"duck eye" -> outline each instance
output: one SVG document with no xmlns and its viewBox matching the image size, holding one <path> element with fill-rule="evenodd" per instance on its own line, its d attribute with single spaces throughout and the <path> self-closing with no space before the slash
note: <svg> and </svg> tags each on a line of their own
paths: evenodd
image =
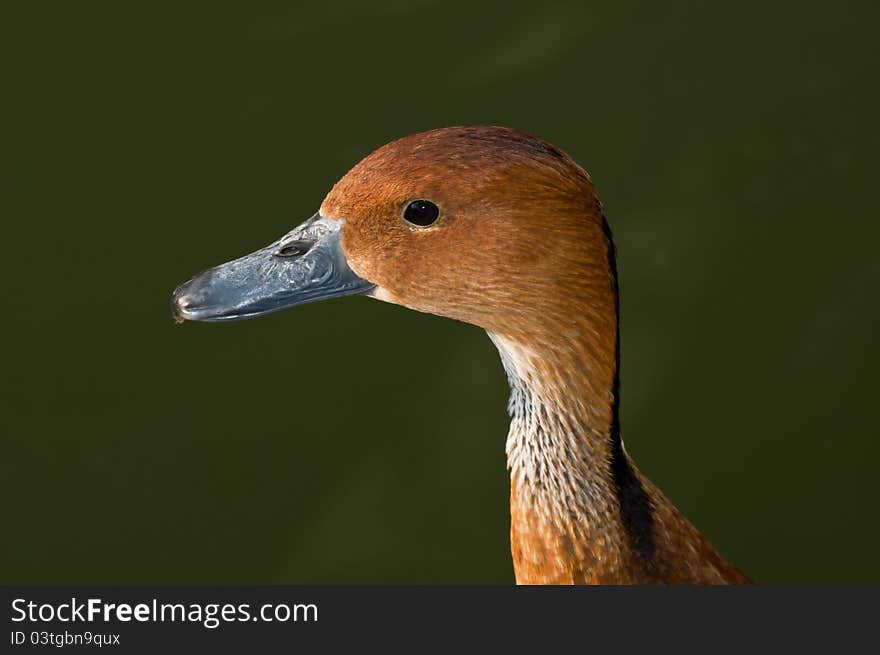
<svg viewBox="0 0 880 655">
<path fill-rule="evenodd" d="M 415 225 L 424 227 L 432 224 L 439 218 L 439 208 L 432 202 L 427 200 L 419 199 L 411 202 L 406 208 L 404 214 L 404 218 L 409 222 Z"/>
</svg>

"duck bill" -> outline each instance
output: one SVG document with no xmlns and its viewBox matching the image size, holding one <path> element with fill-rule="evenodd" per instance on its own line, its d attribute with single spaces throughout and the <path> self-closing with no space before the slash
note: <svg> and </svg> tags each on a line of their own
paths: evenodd
<svg viewBox="0 0 880 655">
<path fill-rule="evenodd" d="M 289 307 L 325 299 L 367 293 L 376 286 L 359 277 L 350 269 L 340 243 L 341 222 L 316 215 L 277 241 L 253 253 L 203 272 L 178 287 L 173 294 L 172 311 L 177 321 L 229 321 L 255 317 Z"/>
</svg>

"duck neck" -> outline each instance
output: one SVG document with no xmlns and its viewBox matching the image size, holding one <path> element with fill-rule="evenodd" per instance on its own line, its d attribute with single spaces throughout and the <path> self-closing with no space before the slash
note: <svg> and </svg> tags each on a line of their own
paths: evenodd
<svg viewBox="0 0 880 655">
<path fill-rule="evenodd" d="M 618 429 L 616 396 L 617 364 L 615 351 L 603 357 L 602 350 L 594 347 L 573 348 L 571 343 L 543 344 L 533 336 L 527 345 L 490 333 L 499 351 L 512 389 L 509 404 L 511 424 L 506 446 L 507 460 L 511 478 L 511 543 L 517 581 L 524 584 L 599 581 L 607 571 L 649 566 L 654 557 L 650 500 L 624 451 Z"/>
<path fill-rule="evenodd" d="M 714 583 L 744 580 L 654 486 L 638 472 L 625 451 L 620 435 L 617 406 L 618 374 L 616 322 L 602 330 L 584 328 L 580 337 L 565 341 L 557 337 L 544 342 L 532 332 L 528 340 L 489 334 L 498 348 L 511 386 L 509 410 L 512 419 L 506 449 L 511 481 L 511 546 L 517 583 L 524 584 L 616 584 L 662 582 Z M 600 334 L 610 341 L 599 343 Z"/>
</svg>

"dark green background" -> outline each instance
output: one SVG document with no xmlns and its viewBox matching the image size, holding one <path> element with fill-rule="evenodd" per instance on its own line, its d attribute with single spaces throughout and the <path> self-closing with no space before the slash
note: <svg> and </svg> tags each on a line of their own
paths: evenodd
<svg viewBox="0 0 880 655">
<path fill-rule="evenodd" d="M 3 390 L 1 579 L 7 583 L 364 583 L 511 583 L 505 457 L 507 385 L 493 345 L 475 328 L 362 298 L 311 305 L 245 323 L 174 326 L 169 310 L 170 291 L 192 273 L 268 243 L 315 211 L 331 184 L 366 153 L 393 138 L 437 126 L 477 123 L 512 125 L 556 142 L 593 173 L 617 238 L 622 290 L 623 432 L 638 464 L 733 561 L 762 582 L 880 582 L 876 487 L 880 220 L 877 213 L 878 11 L 849 3 L 551 2 L 336 2 L 325 4 L 141 2 L 9 3 L 4 6 L 4 163 L 2 181 Z"/>
</svg>

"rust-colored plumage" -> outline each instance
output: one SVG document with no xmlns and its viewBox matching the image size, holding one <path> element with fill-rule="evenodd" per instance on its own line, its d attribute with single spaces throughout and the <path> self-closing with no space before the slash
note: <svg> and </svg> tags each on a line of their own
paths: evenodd
<svg viewBox="0 0 880 655">
<path fill-rule="evenodd" d="M 527 584 L 558 583 L 746 583 L 749 579 L 722 558 L 708 542 L 635 467 L 622 447 L 617 415 L 618 343 L 617 286 L 613 247 L 598 197 L 588 174 L 570 158 L 546 142 L 514 130 L 494 127 L 459 127 L 413 135 L 384 146 L 361 161 L 331 190 L 320 208 L 323 216 L 344 221 L 342 244 L 351 269 L 377 286 L 373 296 L 415 309 L 465 321 L 486 329 L 499 349 L 511 383 L 511 427 L 506 448 L 511 479 L 511 546 L 517 582 Z M 429 199 L 441 209 L 440 220 L 425 229 L 404 221 L 403 210 L 414 199 Z"/>
<path fill-rule="evenodd" d="M 511 549 L 518 583 L 743 583 L 749 580 L 725 560 L 650 482 L 639 473 L 623 448 L 618 414 L 618 294 L 614 247 L 591 177 L 569 157 L 546 142 L 514 130 L 496 127 L 455 127 L 413 135 L 384 146 L 365 158 L 333 187 L 317 214 L 274 243 L 249 255 L 205 271 L 177 288 L 171 301 L 178 320 L 236 320 L 324 298 L 365 293 L 382 300 L 484 327 L 497 347 L 509 379 L 511 423 L 506 446 L 511 482 Z"/>
</svg>

